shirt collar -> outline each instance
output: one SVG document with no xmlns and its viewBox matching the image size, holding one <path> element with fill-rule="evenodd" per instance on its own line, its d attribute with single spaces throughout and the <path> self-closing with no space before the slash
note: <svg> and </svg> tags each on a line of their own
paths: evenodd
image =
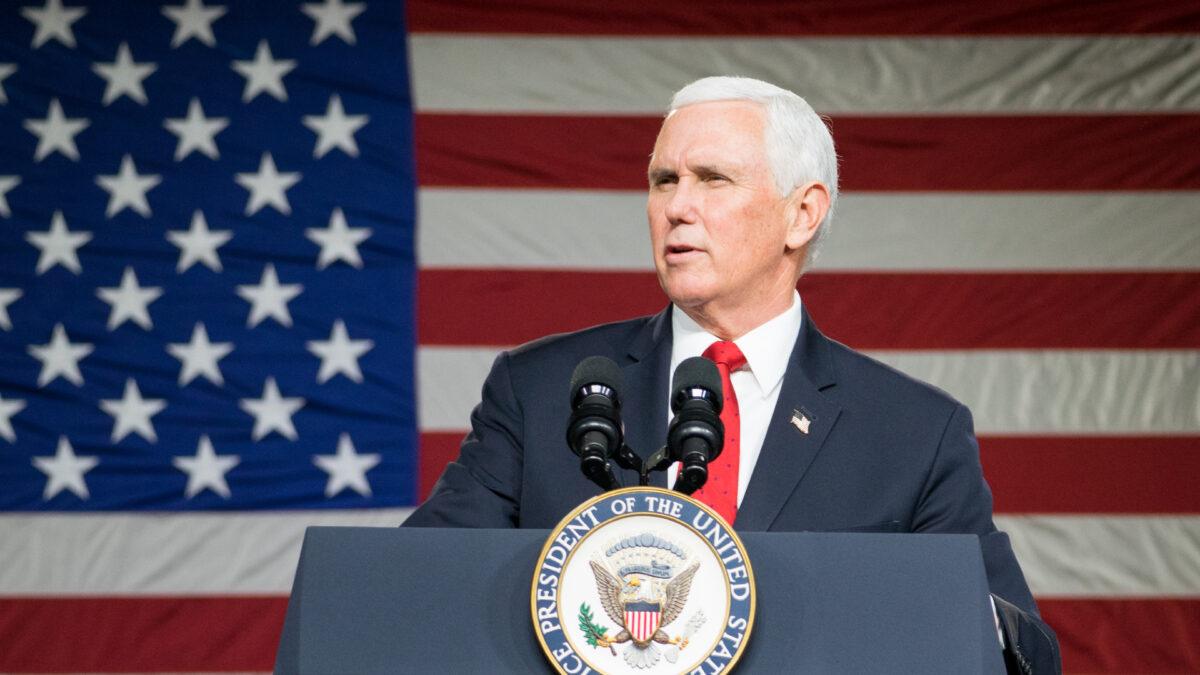
<svg viewBox="0 0 1200 675">
<path fill-rule="evenodd" d="M 748 368 L 756 380 L 764 397 L 778 386 L 783 378 L 802 322 L 801 301 L 798 292 L 793 292 L 793 304 L 788 309 L 734 341 L 746 358 Z M 699 326 L 693 319 L 677 307 L 672 307 L 672 323 L 673 337 L 671 371 L 673 373 L 678 364 L 687 358 L 701 355 L 711 344 L 719 339 Z"/>
</svg>

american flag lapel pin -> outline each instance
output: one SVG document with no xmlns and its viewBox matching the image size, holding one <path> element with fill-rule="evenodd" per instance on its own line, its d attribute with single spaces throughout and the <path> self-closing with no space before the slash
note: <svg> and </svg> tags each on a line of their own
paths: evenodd
<svg viewBox="0 0 1200 675">
<path fill-rule="evenodd" d="M 794 409 L 791 417 L 790 422 L 800 433 L 808 435 L 810 429 L 811 421 L 810 417 L 805 412 L 800 409 Z"/>
</svg>

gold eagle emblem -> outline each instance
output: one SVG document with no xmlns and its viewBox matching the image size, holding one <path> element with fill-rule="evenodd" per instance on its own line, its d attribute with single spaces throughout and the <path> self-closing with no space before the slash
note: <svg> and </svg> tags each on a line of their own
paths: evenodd
<svg viewBox="0 0 1200 675">
<path fill-rule="evenodd" d="M 671 638 L 664 629 L 675 621 L 684 609 L 693 579 L 699 567 L 699 563 L 695 563 L 665 584 L 655 582 L 645 583 L 639 577 L 632 575 L 622 579 L 613 574 L 601 563 L 594 560 L 590 562 L 604 612 L 622 629 L 613 637 L 598 636 L 597 647 L 607 647 L 616 655 L 613 645 L 631 642 L 633 648 L 644 652 L 653 643 L 686 647 L 688 638 L 682 636 Z M 659 615 L 651 625 L 652 630 L 644 631 L 640 635 L 628 625 L 627 617 L 631 615 L 630 608 L 635 606 L 649 606 L 658 608 Z M 637 654 L 626 653 L 626 660 L 631 662 L 651 658 L 651 663 L 657 660 L 657 653 L 639 659 Z"/>
</svg>

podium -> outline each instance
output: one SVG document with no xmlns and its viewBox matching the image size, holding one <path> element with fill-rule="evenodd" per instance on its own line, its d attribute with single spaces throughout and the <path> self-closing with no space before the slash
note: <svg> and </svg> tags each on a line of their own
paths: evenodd
<svg viewBox="0 0 1200 675">
<path fill-rule="evenodd" d="M 307 530 L 277 654 L 276 673 L 554 673 L 535 637 L 530 617 L 530 589 L 535 561 L 548 533 L 542 530 L 498 530 L 312 527 Z M 750 555 L 757 585 L 757 616 L 746 652 L 735 671 L 752 673 L 1005 673 L 977 537 L 965 535 L 806 533 L 746 533 L 739 533 Z"/>
</svg>

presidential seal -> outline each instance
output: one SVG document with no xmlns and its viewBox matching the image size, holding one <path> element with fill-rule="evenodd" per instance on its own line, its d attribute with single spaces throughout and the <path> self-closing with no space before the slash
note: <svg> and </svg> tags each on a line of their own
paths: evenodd
<svg viewBox="0 0 1200 675">
<path fill-rule="evenodd" d="M 610 491 L 579 506 L 553 529 L 541 552 L 532 583 L 531 607 L 534 630 L 548 658 L 560 673 L 684 673 L 707 675 L 731 670 L 743 653 L 753 626 L 755 603 L 753 572 L 742 542 L 722 518 L 705 505 L 680 493 L 649 487 Z"/>
</svg>

